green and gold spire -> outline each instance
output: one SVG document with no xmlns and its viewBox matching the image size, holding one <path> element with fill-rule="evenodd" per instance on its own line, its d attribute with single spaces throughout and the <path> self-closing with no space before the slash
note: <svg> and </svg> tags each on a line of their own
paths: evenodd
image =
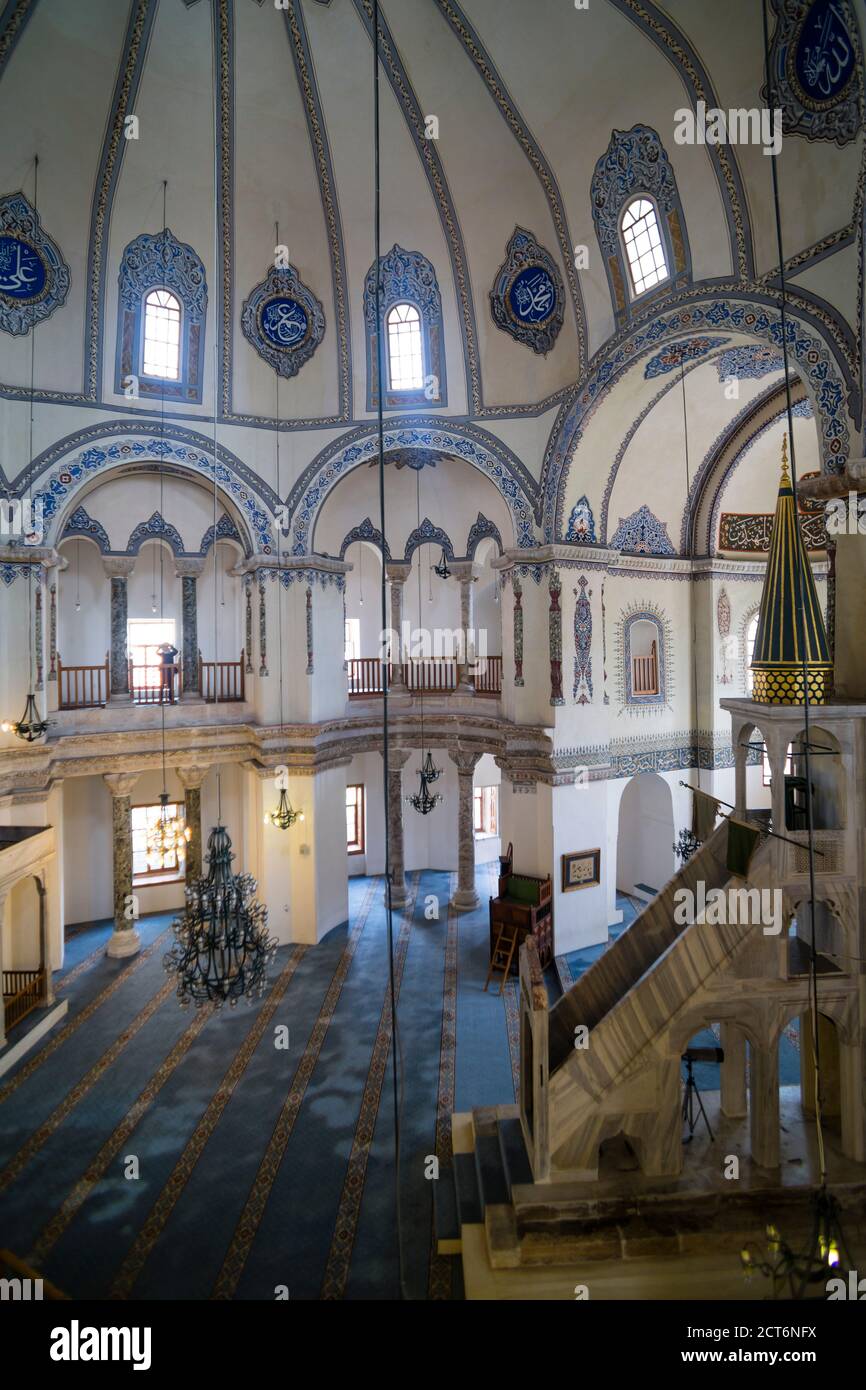
<svg viewBox="0 0 866 1390">
<path fill-rule="evenodd" d="M 753 697 L 756 702 L 777 705 L 800 704 L 804 702 L 804 665 L 797 611 L 802 575 L 803 627 L 809 703 L 826 704 L 832 688 L 833 669 L 822 615 L 811 568 L 807 558 L 797 517 L 788 466 L 786 433 L 783 440 L 781 479 L 771 537 L 770 549 L 751 664 L 754 674 Z"/>
</svg>

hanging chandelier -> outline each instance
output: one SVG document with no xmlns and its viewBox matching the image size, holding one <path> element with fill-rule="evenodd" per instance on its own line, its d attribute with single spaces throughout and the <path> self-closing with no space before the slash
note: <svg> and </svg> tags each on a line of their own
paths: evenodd
<svg viewBox="0 0 866 1390">
<path fill-rule="evenodd" d="M 27 696 L 24 713 L 19 721 L 4 721 L 0 726 L 3 733 L 12 733 L 21 740 L 31 743 L 43 737 L 52 721 L 40 718 L 34 693 L 31 689 Z"/>
<path fill-rule="evenodd" d="M 443 546 L 439 562 L 432 567 L 435 573 L 444 580 L 451 577 L 451 572 L 448 566 L 445 548 Z"/>
<path fill-rule="evenodd" d="M 766 1250 L 756 1258 L 748 1246 L 741 1251 L 741 1262 L 747 1283 L 756 1272 L 772 1280 L 774 1297 L 778 1297 L 787 1283 L 786 1297 L 797 1299 L 805 1297 L 808 1286 L 825 1285 L 829 1276 L 847 1272 L 851 1266 L 841 1227 L 838 1203 L 823 1185 L 813 1197 L 813 1226 L 809 1244 L 801 1251 L 792 1250 L 773 1223 L 766 1226 Z"/>
<path fill-rule="evenodd" d="M 276 809 L 269 813 L 265 813 L 264 824 L 270 824 L 282 830 L 288 829 L 297 821 L 304 821 L 304 813 L 293 810 L 287 795 L 286 787 L 282 787 L 280 791 L 279 803 Z"/>
<path fill-rule="evenodd" d="M 702 842 L 697 837 L 691 829 L 680 829 L 676 842 L 672 846 L 675 855 L 681 860 L 683 866 L 701 846 Z"/>
<path fill-rule="evenodd" d="M 444 798 L 439 794 L 430 794 L 427 779 L 423 770 L 419 774 L 420 779 L 419 792 L 404 799 L 420 814 L 427 816 Z"/>
<path fill-rule="evenodd" d="M 208 874 L 187 886 L 185 913 L 172 924 L 176 943 L 163 959 L 165 971 L 178 974 L 177 994 L 182 1006 L 210 1004 L 235 1006 L 241 995 L 251 1000 L 262 996 L 267 983 L 267 969 L 274 957 L 278 943 L 267 932 L 267 908 L 253 897 L 258 885 L 250 874 L 231 872 L 233 856 L 229 834 L 221 824 L 213 828 L 208 839 Z"/>
<path fill-rule="evenodd" d="M 425 780 L 428 785 L 438 779 L 441 774 L 441 769 L 435 767 L 432 758 L 432 752 L 429 748 L 420 770 Z"/>
<path fill-rule="evenodd" d="M 173 866 L 175 859 L 182 860 L 192 834 L 191 828 L 185 824 L 183 816 L 169 816 L 168 812 L 169 794 L 165 791 L 160 794 L 160 811 L 158 820 L 147 834 L 147 850 L 150 857 L 160 859 L 162 867 Z"/>
</svg>

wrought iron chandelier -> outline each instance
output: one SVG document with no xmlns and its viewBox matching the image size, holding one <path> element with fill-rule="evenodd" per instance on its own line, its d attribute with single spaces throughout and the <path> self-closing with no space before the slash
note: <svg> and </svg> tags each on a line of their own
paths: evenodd
<svg viewBox="0 0 866 1390">
<path fill-rule="evenodd" d="M 264 815 L 264 824 L 270 824 L 282 830 L 290 828 L 295 822 L 304 820 L 304 813 L 294 810 L 288 798 L 286 787 L 281 787 L 278 807 L 273 811 Z"/>
<path fill-rule="evenodd" d="M 162 867 L 172 866 L 175 859 L 181 860 L 185 857 L 186 847 L 192 836 L 191 828 L 184 823 L 184 817 L 168 815 L 169 794 L 164 790 L 160 795 L 160 811 L 158 820 L 148 833 L 146 842 L 149 856 L 160 859 Z"/>
<path fill-rule="evenodd" d="M 422 765 L 421 771 L 425 780 L 428 785 L 438 779 L 441 774 L 441 769 L 435 767 L 432 758 L 432 752 L 429 748 Z"/>
<path fill-rule="evenodd" d="M 451 572 L 448 567 L 446 551 L 443 546 L 440 559 L 438 563 L 432 567 L 437 576 L 443 579 L 447 579 L 451 577 Z"/>
<path fill-rule="evenodd" d="M 405 797 L 406 801 L 420 814 L 427 816 L 444 798 L 439 794 L 430 794 L 428 780 L 422 769 L 419 774 L 420 780 L 418 793 Z"/>
<path fill-rule="evenodd" d="M 672 848 L 674 852 L 684 865 L 701 846 L 702 842 L 697 837 L 691 829 L 682 829 L 679 833 L 677 839 Z"/>
<path fill-rule="evenodd" d="M 787 1283 L 787 1296 L 798 1300 L 806 1295 L 808 1286 L 825 1285 L 829 1276 L 847 1273 L 851 1266 L 841 1227 L 838 1203 L 823 1185 L 813 1197 L 813 1226 L 809 1243 L 800 1252 L 791 1248 L 773 1224 L 766 1225 L 766 1249 L 756 1257 L 748 1246 L 741 1251 L 742 1270 L 748 1283 L 756 1272 L 772 1280 L 774 1297 L 778 1297 Z"/>
<path fill-rule="evenodd" d="M 37 707 L 34 693 L 31 689 L 27 696 L 24 712 L 20 720 L 14 722 L 4 721 L 0 727 L 4 733 L 12 733 L 21 740 L 31 743 L 42 737 L 46 732 L 51 722 L 40 717 Z"/>
<path fill-rule="evenodd" d="M 185 913 L 172 924 L 176 942 L 164 958 L 164 969 L 178 976 L 177 995 L 182 1005 L 213 1003 L 219 1008 L 227 1002 L 233 1007 L 243 995 L 250 1001 L 261 996 L 267 984 L 267 969 L 273 960 L 278 945 L 267 931 L 267 908 L 254 898 L 257 882 L 250 874 L 232 872 L 231 839 L 222 824 L 213 827 L 208 840 L 209 873 L 187 886 Z"/>
</svg>

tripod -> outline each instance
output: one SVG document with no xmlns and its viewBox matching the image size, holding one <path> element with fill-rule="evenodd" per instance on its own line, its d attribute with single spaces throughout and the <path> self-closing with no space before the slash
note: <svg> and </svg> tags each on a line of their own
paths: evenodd
<svg viewBox="0 0 866 1390">
<path fill-rule="evenodd" d="M 687 1051 L 682 1057 L 687 1069 L 682 1109 L 682 1120 L 688 1125 L 689 1133 L 683 1140 L 684 1145 L 692 1141 L 699 1115 L 703 1117 L 711 1142 L 715 1140 L 702 1101 L 693 1069 L 693 1060 Z"/>
</svg>

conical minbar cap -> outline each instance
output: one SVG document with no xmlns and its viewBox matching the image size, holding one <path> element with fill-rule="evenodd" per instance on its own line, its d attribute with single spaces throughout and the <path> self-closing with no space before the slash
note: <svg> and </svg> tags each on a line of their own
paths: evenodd
<svg viewBox="0 0 866 1390">
<path fill-rule="evenodd" d="M 773 704 L 801 704 L 805 698 L 804 656 L 810 703 L 826 703 L 832 684 L 832 667 L 826 633 L 813 575 L 802 540 L 787 463 L 787 439 L 785 435 L 782 457 L 782 471 L 751 667 L 754 673 L 753 698 L 759 702 Z M 798 605 L 802 599 L 802 624 L 798 614 Z"/>
</svg>

